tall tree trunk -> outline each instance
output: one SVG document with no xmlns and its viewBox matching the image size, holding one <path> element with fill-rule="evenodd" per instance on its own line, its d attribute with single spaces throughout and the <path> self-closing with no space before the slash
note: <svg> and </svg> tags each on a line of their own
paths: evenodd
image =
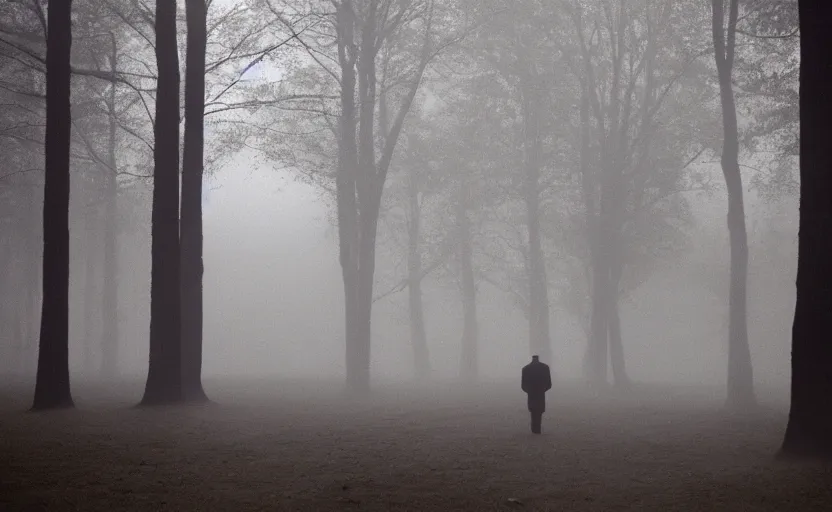
<svg viewBox="0 0 832 512">
<path fill-rule="evenodd" d="M 348 385 L 353 393 L 368 394 L 370 387 L 371 336 L 372 297 L 375 263 L 377 225 L 383 182 L 378 184 L 375 155 L 376 89 L 377 21 L 378 1 L 370 0 L 360 24 L 360 39 L 357 69 L 359 107 L 358 142 L 357 162 L 355 178 L 357 199 L 358 243 L 355 336 L 353 343 L 352 365 L 348 364 Z"/>
<path fill-rule="evenodd" d="M 73 406 L 71 395 L 68 362 L 69 271 L 70 263 L 69 239 L 70 153 L 71 129 L 71 109 L 70 105 L 71 79 L 70 57 L 72 40 L 71 27 L 71 0 L 50 4 L 46 65 L 46 125 L 44 206 L 43 213 L 44 232 L 43 271 L 43 295 L 38 363 L 33 409 L 37 410 Z"/>
<path fill-rule="evenodd" d="M 182 182 L 181 224 L 182 334 L 183 393 L 188 400 L 199 401 L 208 400 L 202 387 L 201 376 L 203 349 L 203 248 L 202 193 L 204 158 L 204 113 L 206 44 L 207 39 L 206 26 L 207 10 L 205 0 L 186 0 L 187 32 L 185 99 L 185 123 Z"/>
<path fill-rule="evenodd" d="M 98 247 L 99 219 L 96 204 L 86 206 L 84 228 L 85 241 L 82 255 L 85 261 L 83 303 L 84 333 L 82 341 L 84 371 L 91 375 L 95 367 L 94 358 L 99 339 L 99 319 L 101 311 L 95 297 L 99 296 L 98 289 L 99 276 L 95 275 L 99 269 Z M 94 190 L 95 195 L 98 196 L 98 191 Z"/>
<path fill-rule="evenodd" d="M 608 306 L 607 315 L 610 355 L 610 364 L 612 371 L 615 386 L 622 389 L 629 387 L 630 382 L 626 370 L 626 360 L 624 354 L 620 322 L 619 307 L 620 282 L 622 270 L 622 262 L 619 260 L 614 262 L 609 282 L 609 288 L 607 294 Z"/>
<path fill-rule="evenodd" d="M 176 0 L 160 1 L 156 2 L 156 58 L 158 71 L 156 109 L 154 128 L 154 179 L 151 236 L 151 271 L 150 344 L 148 376 L 142 405 L 151 405 L 180 402 L 182 398 L 182 363 L 179 218 L 179 91 L 180 83 L 176 31 Z"/>
<path fill-rule="evenodd" d="M 581 141 L 580 160 L 582 193 L 585 209 L 585 223 L 586 239 L 590 257 L 590 299 L 591 303 L 588 336 L 584 365 L 587 381 L 594 385 L 606 384 L 607 378 L 607 336 L 606 316 L 603 306 L 603 301 L 605 284 L 603 268 L 604 264 L 600 218 L 600 211 L 594 178 L 592 174 L 590 138 L 590 100 L 587 85 L 583 83 L 580 108 L 581 130 Z"/>
<path fill-rule="evenodd" d="M 738 0 L 729 0 L 729 16 L 727 30 L 725 26 L 724 0 L 712 0 L 712 27 L 721 98 L 724 135 L 724 142 L 721 163 L 726 183 L 729 204 L 727 221 L 730 240 L 730 267 L 729 312 L 730 316 L 728 350 L 727 405 L 733 408 L 747 407 L 755 403 L 752 368 L 747 331 L 747 283 L 748 247 L 743 199 L 743 188 L 739 162 L 739 148 L 737 118 L 732 79 L 738 10 Z"/>
<path fill-rule="evenodd" d="M 116 377 L 118 370 L 119 340 L 118 295 L 118 197 L 116 139 L 117 130 L 116 91 L 117 49 L 115 36 L 111 34 L 111 53 L 109 61 L 112 78 L 107 105 L 108 111 L 108 150 L 107 157 L 109 169 L 105 169 L 104 241 L 102 299 L 102 345 L 101 374 L 108 379 Z"/>
<path fill-rule="evenodd" d="M 459 256 L 461 291 L 463 307 L 463 329 L 460 362 L 460 377 L 467 382 L 474 382 L 478 376 L 478 329 L 476 299 L 476 286 L 473 268 L 473 248 L 471 228 L 467 208 L 469 202 L 467 197 L 468 191 L 464 187 L 461 191 L 462 197 L 457 202 L 457 223 L 460 235 L 459 246 Z"/>
<path fill-rule="evenodd" d="M 29 212 L 26 225 L 26 252 L 28 256 L 25 261 L 26 291 L 25 330 L 24 358 L 21 370 L 23 375 L 31 375 L 36 367 L 40 316 L 40 298 L 38 292 L 41 285 L 41 270 L 37 261 L 42 255 L 42 247 L 38 235 L 42 227 L 41 210 L 38 205 L 40 197 L 35 188 L 30 186 L 29 205 Z"/>
<path fill-rule="evenodd" d="M 533 99 L 534 95 L 525 93 L 523 102 L 524 108 L 525 138 L 525 160 L 524 197 L 527 210 L 528 248 L 529 320 L 530 348 L 532 353 L 539 356 L 546 363 L 552 364 L 549 315 L 548 284 L 542 247 L 540 224 L 540 201 L 539 180 L 542 155 L 542 140 L 540 122 L 540 117 L 536 110 L 540 108 Z"/>
<path fill-rule="evenodd" d="M 347 386 L 349 390 L 358 393 L 367 393 L 370 387 L 372 291 L 375 265 L 376 237 L 379 209 L 387 173 L 405 117 L 411 106 L 430 55 L 430 36 L 431 16 L 427 17 L 422 59 L 410 88 L 403 100 L 388 133 L 382 134 L 383 145 L 379 162 L 375 158 L 376 57 L 379 51 L 379 46 L 391 34 L 381 34 L 378 25 L 380 4 L 379 0 L 369 0 L 361 10 L 362 18 L 359 24 L 351 0 L 344 0 L 336 5 L 338 58 L 341 70 L 341 117 L 339 125 L 339 167 L 337 185 L 341 265 L 344 279 L 346 306 L 346 356 Z M 356 139 L 356 77 L 358 88 L 358 135 Z M 360 41 L 356 44 L 355 27 L 360 25 Z"/>
<path fill-rule="evenodd" d="M 587 367 L 590 383 L 597 386 L 603 386 L 607 385 L 609 316 L 607 309 L 608 302 L 607 298 L 608 278 L 606 259 L 601 253 L 603 246 L 598 240 L 600 233 L 596 232 L 592 236 L 595 240 L 596 248 L 592 257 L 592 285 L 591 296 L 592 308 L 590 324 L 590 344 L 588 348 L 588 356 Z"/>
<path fill-rule="evenodd" d="M 362 219 L 359 256 L 357 322 L 357 338 L 355 358 L 357 364 L 353 390 L 363 394 L 369 392 L 370 388 L 371 336 L 372 299 L 375 261 L 375 250 L 376 222 L 373 218 Z"/>
<path fill-rule="evenodd" d="M 408 190 L 409 213 L 408 234 L 408 282 L 410 317 L 410 328 L 411 342 L 414 354 L 414 368 L 416 378 L 420 380 L 426 379 L 429 375 L 431 370 L 426 335 L 421 285 L 422 277 L 422 263 L 420 246 L 421 230 L 421 210 L 419 201 L 418 176 L 417 170 L 413 167 L 410 171 Z"/>
<path fill-rule="evenodd" d="M 345 343 L 346 385 L 348 390 L 354 391 L 360 387 L 358 380 L 358 369 L 360 365 L 358 355 L 360 342 L 358 328 L 358 247 L 359 243 L 358 216 L 356 197 L 356 184 L 358 153 L 356 142 L 356 107 L 355 103 L 356 83 L 355 63 L 356 59 L 354 43 L 355 27 L 355 16 L 351 0 L 345 0 L 336 6 L 339 63 L 342 72 L 340 96 L 341 112 L 339 119 L 338 142 L 338 170 L 336 182 L 339 240 L 339 258 L 344 286 L 345 314 Z"/>
<path fill-rule="evenodd" d="M 832 132 L 829 121 L 832 117 L 832 105 L 828 100 L 829 55 L 832 50 L 832 3 L 800 0 L 798 4 L 801 38 L 800 83 L 800 208 L 796 304 L 792 336 L 792 367 L 791 404 L 788 425 L 781 451 L 781 456 L 807 458 L 832 458 L 832 410 L 829 406 L 829 398 L 832 394 L 832 317 L 829 313 L 832 308 L 832 220 L 832 155 L 828 147 Z"/>
</svg>

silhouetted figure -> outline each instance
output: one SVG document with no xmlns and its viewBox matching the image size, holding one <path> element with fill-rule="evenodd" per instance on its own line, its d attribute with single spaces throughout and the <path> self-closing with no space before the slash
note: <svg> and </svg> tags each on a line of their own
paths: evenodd
<svg viewBox="0 0 832 512">
<path fill-rule="evenodd" d="M 523 367 L 521 387 L 523 391 L 527 393 L 528 399 L 528 408 L 531 414 L 531 429 L 532 433 L 541 434 L 541 427 L 542 415 L 545 410 L 545 392 L 549 390 L 552 386 L 549 366 L 539 361 L 539 356 L 533 355 L 531 363 Z"/>
</svg>

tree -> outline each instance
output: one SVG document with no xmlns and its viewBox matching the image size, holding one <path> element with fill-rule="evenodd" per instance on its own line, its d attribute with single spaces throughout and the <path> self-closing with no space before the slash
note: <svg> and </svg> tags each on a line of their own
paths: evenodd
<svg viewBox="0 0 832 512">
<path fill-rule="evenodd" d="M 828 121 L 832 116 L 832 105 L 827 101 L 829 54 L 832 49 L 832 3 L 799 0 L 799 25 L 801 34 L 800 65 L 800 209 L 798 251 L 797 294 L 792 335 L 792 368 L 791 405 L 788 424 L 781 450 L 781 456 L 800 458 L 832 458 L 832 412 L 827 404 L 832 390 L 832 344 L 829 337 L 832 332 L 832 318 L 828 315 L 832 304 L 832 268 L 829 264 L 832 253 L 832 226 L 829 219 L 832 214 L 832 154 L 827 150 L 832 130 Z"/>
<path fill-rule="evenodd" d="M 739 141 L 736 106 L 732 82 L 732 74 L 735 56 L 739 0 L 728 0 L 728 23 L 725 27 L 725 0 L 712 0 L 712 28 L 716 66 L 719 80 L 723 125 L 723 146 L 721 163 L 728 194 L 728 212 L 727 219 L 730 241 L 730 268 L 727 403 L 729 407 L 745 407 L 754 404 L 753 373 L 748 339 L 747 312 L 748 243 L 745 217 L 742 178 L 739 162 Z"/>
<path fill-rule="evenodd" d="M 580 117 L 576 122 L 578 162 L 587 251 L 590 263 L 590 292 L 592 304 L 589 341 L 585 361 L 588 380 L 597 385 L 606 385 L 609 363 L 616 386 L 628 385 L 618 308 L 625 276 L 643 261 L 635 247 L 653 245 L 651 238 L 643 236 L 655 218 L 664 216 L 676 209 L 683 214 L 685 202 L 677 194 L 685 189 L 686 156 L 697 143 L 699 122 L 690 116 L 690 106 L 702 102 L 700 82 L 689 79 L 700 53 L 690 53 L 690 41 L 695 39 L 702 28 L 684 20 L 696 19 L 697 7 L 668 1 L 659 4 L 619 2 L 585 3 L 576 1 L 566 5 L 565 11 L 574 27 L 577 42 L 560 43 L 568 67 L 578 82 L 577 103 Z"/>
<path fill-rule="evenodd" d="M 118 170 L 117 147 L 118 112 L 116 107 L 118 48 L 115 35 L 110 33 L 111 52 L 108 58 L 111 75 L 111 81 L 109 85 L 109 93 L 106 100 L 107 120 L 107 166 L 104 170 L 105 178 L 104 237 L 103 287 L 101 300 L 103 324 L 102 329 L 102 337 L 103 341 L 101 371 L 106 378 L 114 378 L 118 372 L 119 343 L 118 290 L 118 229 L 117 225 L 118 209 Z"/>
<path fill-rule="evenodd" d="M 517 181 L 518 196 L 524 207 L 525 238 L 523 252 L 525 276 L 528 299 L 525 311 L 529 324 L 529 351 L 547 361 L 551 361 L 549 280 L 547 276 L 541 218 L 546 213 L 541 205 L 542 183 L 546 169 L 547 136 L 550 129 L 550 117 L 553 111 L 548 104 L 550 99 L 546 84 L 552 84 L 556 79 L 551 73 L 552 66 L 550 61 L 552 41 L 548 36 L 544 24 L 552 21 L 546 5 L 535 2 L 519 2 L 511 7 L 511 15 L 501 13 L 497 15 L 489 14 L 491 31 L 484 37 L 489 38 L 482 56 L 489 66 L 497 70 L 509 93 L 508 115 L 513 118 L 516 141 L 514 145 L 518 150 L 512 163 L 519 177 Z"/>
<path fill-rule="evenodd" d="M 71 111 L 70 101 L 71 89 L 72 1 L 68 0 L 50 5 L 47 35 L 46 80 L 46 118 L 44 212 L 43 295 L 39 354 L 33 410 L 73 407 L 71 395 L 68 362 L 69 284 L 69 222 Z"/>
<path fill-rule="evenodd" d="M 202 197 L 204 155 L 205 72 L 207 32 L 206 22 L 207 12 L 205 0 L 186 0 L 187 24 L 186 72 L 185 89 L 185 116 L 180 235 L 181 239 L 182 361 L 183 392 L 186 399 L 198 401 L 208 400 L 201 383 L 203 311 L 203 290 L 202 286 L 203 268 Z"/>
<path fill-rule="evenodd" d="M 404 122 L 432 54 L 431 42 L 433 9 L 433 1 L 400 1 L 383 9 L 378 0 L 367 0 L 359 5 L 350 0 L 336 2 L 336 20 L 338 59 L 340 70 L 340 102 L 341 112 L 338 128 L 338 173 L 336 181 L 340 255 L 344 285 L 347 387 L 351 392 L 366 393 L 370 387 L 371 323 L 377 228 L 382 195 L 387 175 Z M 387 128 L 380 135 L 382 142 L 380 159 L 376 159 L 377 116 L 377 61 L 382 45 L 388 44 L 404 26 L 423 24 L 423 41 L 417 51 L 417 64 L 405 83 L 401 101 L 391 123 L 383 122 L 381 126 Z M 382 94 L 390 95 L 389 89 Z"/>
<path fill-rule="evenodd" d="M 151 228 L 151 275 L 150 346 L 148 375 L 142 405 L 152 405 L 179 402 L 182 398 L 182 363 L 179 210 L 179 91 L 180 83 L 176 23 L 176 0 L 159 0 L 156 4 L 155 30 L 156 36 L 157 87 L 154 132 L 154 177 Z"/>
</svg>

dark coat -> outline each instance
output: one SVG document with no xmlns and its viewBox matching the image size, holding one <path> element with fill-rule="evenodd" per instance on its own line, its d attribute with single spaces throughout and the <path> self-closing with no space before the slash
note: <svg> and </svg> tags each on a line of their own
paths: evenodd
<svg viewBox="0 0 832 512">
<path fill-rule="evenodd" d="M 544 363 L 538 361 L 534 361 L 523 367 L 521 389 L 528 394 L 528 409 L 531 411 L 541 412 L 545 411 L 545 392 L 549 390 L 552 386 L 549 366 Z"/>
</svg>

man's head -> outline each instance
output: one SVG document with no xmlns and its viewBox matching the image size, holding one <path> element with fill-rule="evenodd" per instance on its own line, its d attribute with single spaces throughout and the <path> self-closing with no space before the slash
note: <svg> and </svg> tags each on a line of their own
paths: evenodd
<svg viewBox="0 0 832 512">
<path fill-rule="evenodd" d="M 532 355 L 532 361 L 534 362 L 538 362 L 539 360 L 539 356 L 537 355 Z"/>
</svg>

